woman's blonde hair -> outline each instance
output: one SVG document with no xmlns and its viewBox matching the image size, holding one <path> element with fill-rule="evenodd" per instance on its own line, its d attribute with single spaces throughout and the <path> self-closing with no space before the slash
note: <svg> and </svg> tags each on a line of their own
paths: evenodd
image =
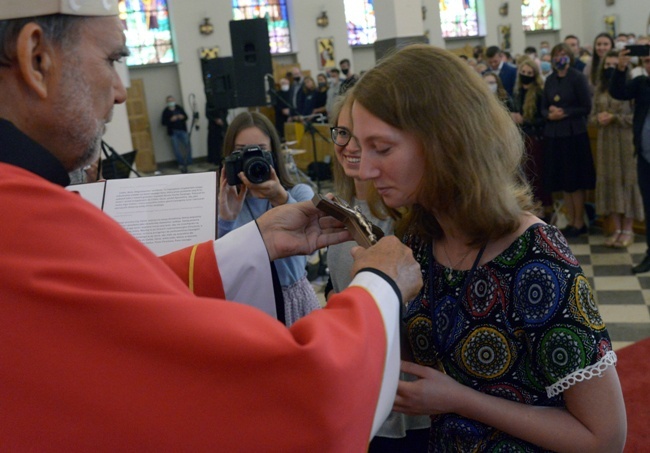
<svg viewBox="0 0 650 453">
<path fill-rule="evenodd" d="M 475 72 L 459 58 L 445 50 L 428 45 L 418 44 L 406 47 L 382 60 L 359 80 L 351 92 L 355 100 L 376 117 L 390 125 L 414 136 L 425 152 L 424 175 L 419 187 L 416 204 L 407 208 L 406 214 L 397 225 L 398 235 L 410 228 L 424 239 L 441 238 L 443 233 L 434 213 L 443 212 L 470 238 L 468 243 L 477 245 L 517 230 L 522 212 L 534 209 L 530 187 L 526 182 L 520 166 L 524 148 L 522 136 L 506 108 L 489 90 L 487 86 Z M 407 81 L 403 76 L 407 67 L 410 75 Z"/>
<path fill-rule="evenodd" d="M 535 118 L 538 108 L 538 97 L 542 94 L 544 82 L 543 81 L 538 64 L 534 61 L 527 57 L 523 57 L 518 64 L 518 72 L 525 65 L 532 69 L 534 74 L 534 80 L 530 87 L 528 88 L 523 102 L 522 115 L 524 119 L 530 122 Z M 514 91 L 517 93 L 523 89 L 521 81 L 518 74 L 515 85 Z"/>
</svg>

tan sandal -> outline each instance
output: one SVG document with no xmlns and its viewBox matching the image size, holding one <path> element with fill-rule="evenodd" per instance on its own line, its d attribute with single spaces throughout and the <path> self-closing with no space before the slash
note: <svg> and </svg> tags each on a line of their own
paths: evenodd
<svg viewBox="0 0 650 453">
<path fill-rule="evenodd" d="M 614 247 L 619 248 L 626 248 L 631 245 L 634 241 L 634 232 L 630 230 L 622 230 L 619 236 L 614 245 Z"/>
<path fill-rule="evenodd" d="M 611 235 L 611 236 L 607 237 L 604 243 L 605 247 L 614 247 L 615 245 L 618 241 L 619 235 L 623 234 L 622 230 L 618 229 Z"/>
</svg>

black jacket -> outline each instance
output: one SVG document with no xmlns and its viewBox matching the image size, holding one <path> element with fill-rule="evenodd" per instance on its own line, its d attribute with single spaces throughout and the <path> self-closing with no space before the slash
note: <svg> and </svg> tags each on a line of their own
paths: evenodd
<svg viewBox="0 0 650 453">
<path fill-rule="evenodd" d="M 613 98 L 621 100 L 634 100 L 633 132 L 635 153 L 640 153 L 642 150 L 641 144 L 643 125 L 650 109 L 650 77 L 644 76 L 639 76 L 633 79 L 627 81 L 627 72 L 617 70 L 610 81 L 609 92 Z"/>
<path fill-rule="evenodd" d="M 547 119 L 550 105 L 562 108 L 567 116 L 560 121 L 547 121 L 544 130 L 544 135 L 548 137 L 565 137 L 578 135 L 587 132 L 587 119 L 592 107 L 591 96 L 586 76 L 570 67 L 565 77 L 559 77 L 555 71 L 546 79 L 542 101 L 542 116 Z"/>
</svg>

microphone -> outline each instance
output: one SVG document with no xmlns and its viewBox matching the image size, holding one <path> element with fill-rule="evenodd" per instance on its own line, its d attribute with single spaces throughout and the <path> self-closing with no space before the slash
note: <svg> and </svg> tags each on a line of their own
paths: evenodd
<svg viewBox="0 0 650 453">
<path fill-rule="evenodd" d="M 274 79 L 272 74 L 265 74 L 264 77 L 264 87 L 266 98 L 265 98 L 267 106 L 268 104 L 269 106 L 272 102 L 271 97 L 271 89 L 276 87 L 275 86 Z"/>
</svg>

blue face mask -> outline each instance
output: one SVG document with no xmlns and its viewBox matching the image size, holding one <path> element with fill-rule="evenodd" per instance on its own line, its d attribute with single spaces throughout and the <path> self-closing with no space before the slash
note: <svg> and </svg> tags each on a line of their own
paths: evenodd
<svg viewBox="0 0 650 453">
<path fill-rule="evenodd" d="M 540 53 L 542 56 L 547 54 L 549 53 L 549 49 L 544 47 L 542 48 L 540 48 Z"/>
<path fill-rule="evenodd" d="M 551 71 L 551 63 L 547 61 L 542 61 L 540 64 L 540 65 L 542 72 L 546 73 Z"/>
<path fill-rule="evenodd" d="M 570 60 L 568 56 L 563 56 L 558 58 L 557 58 L 553 61 L 555 68 L 556 68 L 561 71 L 561 70 L 565 69 L 568 65 Z"/>
</svg>

